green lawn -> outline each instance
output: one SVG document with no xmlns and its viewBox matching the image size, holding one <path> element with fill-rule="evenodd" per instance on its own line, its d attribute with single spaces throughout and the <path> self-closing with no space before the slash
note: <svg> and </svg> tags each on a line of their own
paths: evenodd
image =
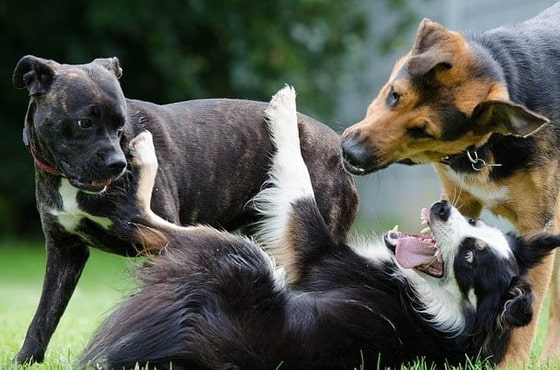
<svg viewBox="0 0 560 370">
<path fill-rule="evenodd" d="M 133 259 L 128 259 L 93 250 L 85 270 L 69 305 L 50 343 L 44 364 L 23 367 L 13 365 L 11 361 L 18 350 L 35 310 L 40 294 L 45 262 L 45 254 L 43 248 L 38 248 L 22 242 L 0 242 L 0 369 L 70 369 L 100 321 L 120 299 L 135 288 L 129 272 Z M 560 363 L 549 366 L 534 365 L 530 368 L 541 369 L 545 368 L 554 369 L 560 368 Z M 543 319 L 540 325 L 540 333 L 544 331 L 547 315 L 543 315 Z M 541 333 L 536 344 L 536 351 L 542 346 L 543 338 Z M 418 365 L 419 370 L 426 366 Z"/>
<path fill-rule="evenodd" d="M 25 367 L 31 369 L 69 369 L 87 342 L 90 336 L 106 313 L 125 295 L 133 290 L 134 283 L 128 272 L 133 260 L 124 258 L 95 250 L 92 250 L 91 256 L 76 290 L 48 348 L 44 364 Z M 38 302 L 41 291 L 45 262 L 45 253 L 42 247 L 37 248 L 21 242 L 1 242 L 0 247 L 0 369 L 11 368 L 16 369 L 24 367 L 12 366 L 11 361 L 19 349 Z"/>
</svg>

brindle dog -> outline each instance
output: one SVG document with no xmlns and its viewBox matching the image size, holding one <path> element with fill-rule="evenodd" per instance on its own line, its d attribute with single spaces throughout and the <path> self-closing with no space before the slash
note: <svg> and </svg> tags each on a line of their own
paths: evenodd
<svg viewBox="0 0 560 370">
<path fill-rule="evenodd" d="M 129 168 L 129 140 L 146 129 L 152 133 L 160 164 L 153 192 L 151 207 L 158 215 L 175 224 L 202 223 L 231 230 L 255 222 L 255 214 L 246 204 L 263 187 L 273 149 L 263 122 L 266 103 L 242 100 L 215 99 L 199 100 L 163 105 L 125 98 L 118 81 L 122 71 L 116 58 L 97 59 L 88 64 L 69 65 L 28 55 L 18 62 L 13 75 L 14 86 L 29 90 L 30 100 L 25 120 L 24 136 L 35 162 L 36 198 L 46 240 L 47 264 L 41 298 L 22 347 L 16 357 L 17 362 L 42 361 L 49 341 L 69 301 L 92 247 L 127 256 L 136 256 L 142 247 L 137 241 L 136 225 L 124 221 L 130 219 L 130 194 L 136 192 L 137 180 Z M 303 155 L 310 169 L 320 208 L 331 230 L 343 240 L 352 224 L 357 209 L 357 194 L 351 178 L 345 173 L 340 162 L 339 136 L 326 126 L 304 115 L 298 115 Z"/>
</svg>

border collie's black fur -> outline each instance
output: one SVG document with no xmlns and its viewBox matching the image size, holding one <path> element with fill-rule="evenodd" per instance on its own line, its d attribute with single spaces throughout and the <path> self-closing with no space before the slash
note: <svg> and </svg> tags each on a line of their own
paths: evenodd
<svg viewBox="0 0 560 370">
<path fill-rule="evenodd" d="M 438 202 L 421 214 L 434 236 L 408 235 L 395 230 L 387 232 L 379 242 L 368 246 L 353 247 L 339 242 L 330 233 L 317 207 L 305 165 L 301 158 L 295 120 L 295 94 L 291 88 L 285 88 L 275 95 L 267 111 L 271 135 L 277 149 L 270 174 L 270 186 L 255 199 L 255 207 L 266 217 L 260 227 L 262 245 L 269 249 L 273 259 L 252 240 L 203 226 L 183 228 L 167 224 L 145 209 L 144 224 L 156 228 L 152 233 L 169 244 L 162 254 L 149 260 L 140 271 L 141 289 L 108 317 L 83 354 L 81 366 L 97 364 L 105 368 L 133 368 L 137 362 L 160 368 L 187 369 L 264 369 L 357 368 L 396 367 L 424 357 L 428 363 L 457 364 L 478 356 L 496 363 L 503 357 L 512 327 L 526 325 L 532 317 L 532 294 L 526 273 L 560 243 L 560 238 L 544 233 L 527 237 L 506 235 L 477 221 L 466 220 L 447 201 Z M 147 140 L 137 148 L 138 171 L 146 173 L 144 157 L 154 153 Z M 140 190 L 140 208 L 148 208 L 150 190 Z"/>
</svg>

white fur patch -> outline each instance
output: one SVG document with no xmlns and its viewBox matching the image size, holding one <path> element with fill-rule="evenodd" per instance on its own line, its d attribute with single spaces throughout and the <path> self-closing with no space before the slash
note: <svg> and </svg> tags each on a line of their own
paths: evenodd
<svg viewBox="0 0 560 370">
<path fill-rule="evenodd" d="M 491 208 L 509 200 L 508 186 L 499 186 L 487 179 L 487 177 L 479 174 L 469 175 L 460 174 L 450 168 L 446 167 L 446 175 L 462 189 L 463 189 L 481 201 L 487 208 Z M 485 180 L 484 182 L 480 181 L 481 177 Z M 454 196 L 453 194 L 449 194 L 450 198 Z"/>
<path fill-rule="evenodd" d="M 85 218 L 99 225 L 106 230 L 112 226 L 112 221 L 106 217 L 95 216 L 88 213 L 79 208 L 77 197 L 79 190 L 71 185 L 67 179 L 63 178 L 62 177 L 59 189 L 59 193 L 62 200 L 62 208 L 50 210 L 51 214 L 56 217 L 61 226 L 68 232 L 74 233 L 77 227 L 81 221 Z"/>
<path fill-rule="evenodd" d="M 430 227 L 437 241 L 443 255 L 449 254 L 451 259 L 451 254 L 455 251 L 457 246 L 466 238 L 475 238 L 483 241 L 495 252 L 497 256 L 506 259 L 512 258 L 513 254 L 511 250 L 508 242 L 504 234 L 498 229 L 485 224 L 479 221 L 476 226 L 469 223 L 460 213 L 456 208 L 452 207 L 450 217 L 445 223 L 433 222 Z"/>
<path fill-rule="evenodd" d="M 300 199 L 313 198 L 313 190 L 307 167 L 304 162 L 300 150 L 295 95 L 295 91 L 291 86 L 286 86 L 274 95 L 265 112 L 272 142 L 276 150 L 269 173 L 268 187 L 262 190 L 253 200 L 255 209 L 266 219 L 260 224 L 260 229 L 258 233 L 259 239 L 266 247 L 281 246 L 283 237 L 289 234 L 288 225 L 292 212 L 292 203 Z"/>
</svg>

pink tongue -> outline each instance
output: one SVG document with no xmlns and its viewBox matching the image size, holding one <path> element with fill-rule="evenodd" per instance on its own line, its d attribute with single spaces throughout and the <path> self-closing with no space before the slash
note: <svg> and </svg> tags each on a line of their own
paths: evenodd
<svg viewBox="0 0 560 370">
<path fill-rule="evenodd" d="M 430 246 L 422 243 L 421 239 L 414 237 L 408 236 L 400 239 L 396 247 L 395 256 L 399 264 L 404 268 L 414 268 L 418 266 L 432 263 L 435 259 L 434 255 L 436 248 L 435 246 Z"/>
</svg>

